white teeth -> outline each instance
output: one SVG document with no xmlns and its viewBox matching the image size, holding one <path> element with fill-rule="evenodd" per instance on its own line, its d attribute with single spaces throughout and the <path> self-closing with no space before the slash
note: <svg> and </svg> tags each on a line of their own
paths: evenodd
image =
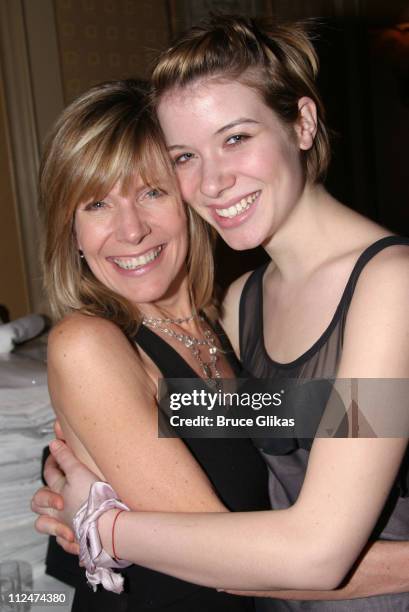
<svg viewBox="0 0 409 612">
<path fill-rule="evenodd" d="M 127 258 L 113 258 L 113 260 L 120 268 L 128 270 L 133 270 L 141 266 L 149 263 L 158 257 L 163 248 L 162 246 L 161 246 L 145 254 L 137 257 Z"/>
<path fill-rule="evenodd" d="M 260 193 L 260 191 L 258 191 L 245 198 L 243 198 L 236 204 L 229 207 L 230 208 L 214 209 L 219 216 L 227 218 L 233 218 L 242 212 L 248 209 L 251 205 L 256 199 Z"/>
</svg>

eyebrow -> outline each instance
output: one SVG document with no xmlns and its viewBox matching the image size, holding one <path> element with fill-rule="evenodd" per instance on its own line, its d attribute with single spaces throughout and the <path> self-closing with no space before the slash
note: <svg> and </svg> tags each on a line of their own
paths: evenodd
<svg viewBox="0 0 409 612">
<path fill-rule="evenodd" d="M 246 124 L 259 124 L 259 122 L 255 120 L 248 118 L 243 117 L 235 120 L 223 126 L 216 131 L 214 135 L 217 135 L 223 133 L 228 130 L 239 125 Z M 175 144 L 168 147 L 168 151 L 176 149 L 183 149 L 188 148 L 188 145 L 179 144 Z"/>
<path fill-rule="evenodd" d="M 238 125 L 245 124 L 259 124 L 259 122 L 255 120 L 248 118 L 243 117 L 235 120 L 218 129 L 215 133 L 215 135 L 222 133 Z"/>
</svg>

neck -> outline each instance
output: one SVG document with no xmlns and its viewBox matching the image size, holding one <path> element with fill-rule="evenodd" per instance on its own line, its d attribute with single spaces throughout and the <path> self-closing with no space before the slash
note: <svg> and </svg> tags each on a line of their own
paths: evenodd
<svg viewBox="0 0 409 612">
<path fill-rule="evenodd" d="M 169 318 L 174 319 L 181 318 L 181 319 L 189 317 L 195 311 L 195 307 L 192 303 L 189 287 L 187 272 L 172 285 L 164 296 L 154 302 L 148 303 L 139 303 L 138 307 L 142 314 L 147 317 L 160 318 Z"/>
<path fill-rule="evenodd" d="M 329 247 L 334 241 L 334 211 L 343 208 L 325 189 L 322 185 L 316 185 L 306 184 L 298 201 L 289 215 L 277 232 L 267 240 L 263 247 L 274 263 L 283 278 L 295 280 L 307 275 L 321 263 L 324 258 L 328 257 Z"/>
</svg>

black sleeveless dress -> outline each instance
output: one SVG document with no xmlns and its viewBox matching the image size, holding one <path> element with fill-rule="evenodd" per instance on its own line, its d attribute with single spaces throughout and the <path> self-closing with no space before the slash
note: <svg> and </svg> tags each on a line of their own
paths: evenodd
<svg viewBox="0 0 409 612">
<path fill-rule="evenodd" d="M 239 313 L 240 351 L 243 366 L 254 378 L 275 379 L 316 379 L 335 378 L 342 351 L 346 319 L 357 281 L 366 264 L 383 249 L 397 245 L 409 245 L 409 239 L 396 236 L 389 236 L 379 240 L 367 248 L 358 259 L 353 269 L 331 323 L 318 340 L 302 355 L 290 363 L 278 363 L 270 358 L 265 348 L 263 328 L 263 276 L 268 264 L 263 265 L 249 276 L 242 291 Z M 253 440 L 259 447 L 269 467 L 269 491 L 271 504 L 274 509 L 284 509 L 294 504 L 302 487 L 310 451 L 313 440 L 300 438 L 278 439 Z M 277 612 L 307 610 L 342 612 L 390 611 L 399 612 L 409 612 L 409 593 L 342 601 L 302 602 L 266 599 L 256 601 L 257 611 Z M 407 452 L 397 479 L 384 510 L 374 530 L 372 539 L 409 540 L 409 453 Z"/>
<path fill-rule="evenodd" d="M 46 573 L 76 588 L 72 611 L 77 612 L 138 612 L 166 610 L 166 612 L 249 612 L 254 610 L 254 599 L 219 593 L 214 589 L 202 587 L 135 565 L 122 571 L 125 578 L 125 592 L 119 595 L 100 589 L 95 594 L 86 584 L 84 572 L 78 565 L 78 558 L 64 552 L 56 543 L 54 538 L 50 538 L 46 562 Z M 232 511 L 264 510 L 269 508 L 267 468 L 259 453 L 249 439 L 184 439 L 185 443 L 208 477 L 221 500 Z M 196 374 L 172 347 L 150 330 L 141 326 L 133 340 L 149 355 L 160 370 L 164 378 L 197 378 Z M 233 352 L 220 328 L 218 328 L 218 335 L 236 373 L 238 365 L 234 358 Z"/>
</svg>

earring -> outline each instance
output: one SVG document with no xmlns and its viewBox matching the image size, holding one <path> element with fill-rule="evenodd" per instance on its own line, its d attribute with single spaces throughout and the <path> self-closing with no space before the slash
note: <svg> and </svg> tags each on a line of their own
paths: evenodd
<svg viewBox="0 0 409 612">
<path fill-rule="evenodd" d="M 83 258 L 85 257 L 83 252 L 80 248 L 79 250 L 79 255 L 81 259 L 85 259 Z"/>
</svg>

